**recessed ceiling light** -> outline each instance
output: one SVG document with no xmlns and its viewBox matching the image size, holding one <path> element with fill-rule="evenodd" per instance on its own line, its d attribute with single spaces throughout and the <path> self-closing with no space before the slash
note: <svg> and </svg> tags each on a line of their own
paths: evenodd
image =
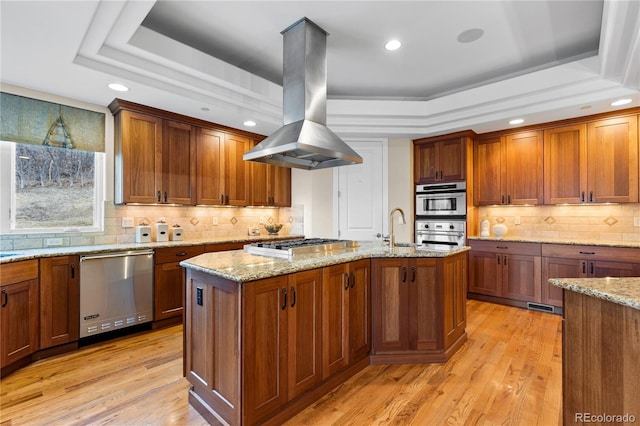
<svg viewBox="0 0 640 426">
<path fill-rule="evenodd" d="M 125 92 L 129 90 L 129 88 L 121 84 L 117 83 L 111 83 L 107 86 L 112 90 L 121 92 Z"/>
<path fill-rule="evenodd" d="M 587 110 L 593 107 L 590 105 L 585 105 L 579 108 L 582 110 Z"/>
<path fill-rule="evenodd" d="M 461 43 L 470 43 L 475 41 L 481 38 L 484 34 L 484 30 L 478 28 L 474 28 L 462 32 L 457 36 L 457 41 Z"/>
<path fill-rule="evenodd" d="M 399 40 L 389 40 L 385 45 L 385 49 L 392 51 L 400 48 L 402 44 Z"/>
<path fill-rule="evenodd" d="M 627 98 L 625 99 L 620 99 L 611 103 L 611 106 L 618 106 L 625 105 L 632 102 L 632 99 Z"/>
<path fill-rule="evenodd" d="M 202 106 L 201 111 L 206 112 L 210 111 L 211 110 L 207 107 L 203 107 Z"/>
<path fill-rule="evenodd" d="M 242 123 L 246 126 L 251 127 L 256 126 L 256 122 L 251 120 L 247 120 Z"/>
<path fill-rule="evenodd" d="M 520 124 L 524 122 L 524 120 L 522 119 L 514 119 L 510 121 L 509 120 L 509 124 L 514 125 Z"/>
</svg>

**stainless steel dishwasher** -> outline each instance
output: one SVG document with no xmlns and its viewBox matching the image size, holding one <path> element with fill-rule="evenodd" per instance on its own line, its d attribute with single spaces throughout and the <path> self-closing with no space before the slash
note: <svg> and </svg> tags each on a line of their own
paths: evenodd
<svg viewBox="0 0 640 426">
<path fill-rule="evenodd" d="M 153 250 L 133 251 L 82 256 L 80 258 L 80 338 L 85 337 L 152 321 L 153 317 Z"/>
</svg>

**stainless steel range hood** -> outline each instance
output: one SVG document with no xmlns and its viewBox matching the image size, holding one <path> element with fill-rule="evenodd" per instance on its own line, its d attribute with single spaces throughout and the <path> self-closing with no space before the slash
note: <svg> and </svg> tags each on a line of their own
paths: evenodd
<svg viewBox="0 0 640 426">
<path fill-rule="evenodd" d="M 306 18 L 302 18 L 282 32 L 284 41 L 283 90 L 283 98 L 284 126 L 279 129 L 245 154 L 242 159 L 267 163 L 280 166 L 307 169 L 317 169 L 362 163 L 362 158 L 334 133 L 326 127 L 326 97 L 327 85 L 326 42 L 327 32 Z"/>
</svg>

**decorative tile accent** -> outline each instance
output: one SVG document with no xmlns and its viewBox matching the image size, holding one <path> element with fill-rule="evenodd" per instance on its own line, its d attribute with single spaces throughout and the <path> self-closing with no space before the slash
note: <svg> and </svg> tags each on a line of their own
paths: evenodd
<svg viewBox="0 0 640 426">
<path fill-rule="evenodd" d="M 496 217 L 496 222 L 500 223 L 504 223 L 505 221 L 506 220 L 502 217 L 498 217 L 497 219 Z"/>
<path fill-rule="evenodd" d="M 608 218 L 603 221 L 607 224 L 607 225 L 612 226 L 619 222 L 618 221 L 618 220 L 610 216 Z"/>
<path fill-rule="evenodd" d="M 140 224 L 141 225 L 149 225 L 151 224 L 151 220 L 146 217 L 145 217 L 141 219 Z"/>
<path fill-rule="evenodd" d="M 238 219 L 236 217 L 232 217 L 230 220 L 230 221 L 234 226 L 238 221 Z"/>
<path fill-rule="evenodd" d="M 196 217 L 194 217 L 190 219 L 190 223 L 195 226 L 196 225 L 200 222 Z"/>
<path fill-rule="evenodd" d="M 548 216 L 543 220 L 549 225 L 551 225 L 556 222 L 555 218 L 551 217 L 553 216 Z"/>
<path fill-rule="evenodd" d="M 272 224 L 274 223 L 274 219 L 270 216 L 268 219 L 268 223 Z"/>
</svg>

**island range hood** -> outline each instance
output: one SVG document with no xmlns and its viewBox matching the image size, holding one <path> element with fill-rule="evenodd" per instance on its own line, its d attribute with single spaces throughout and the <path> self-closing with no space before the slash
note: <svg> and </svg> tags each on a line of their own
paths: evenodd
<svg viewBox="0 0 640 426">
<path fill-rule="evenodd" d="M 262 162 L 280 166 L 311 170 L 363 163 L 362 158 L 333 132 L 326 125 L 326 100 L 327 84 L 326 41 L 327 33 L 321 28 L 307 18 L 302 18 L 283 31 L 284 58 L 283 71 L 283 126 L 244 155 L 243 160 Z"/>
</svg>

